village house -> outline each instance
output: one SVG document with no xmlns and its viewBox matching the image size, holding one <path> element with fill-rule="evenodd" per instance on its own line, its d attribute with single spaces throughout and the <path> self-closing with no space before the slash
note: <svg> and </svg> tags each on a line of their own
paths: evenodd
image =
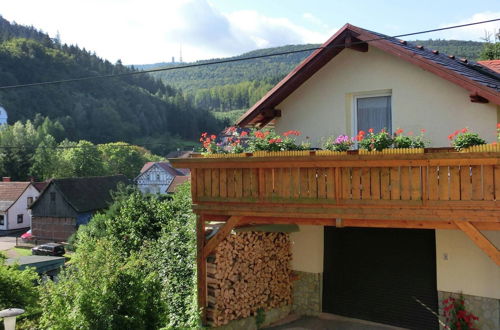
<svg viewBox="0 0 500 330">
<path fill-rule="evenodd" d="M 173 193 L 178 185 L 189 180 L 189 170 L 183 169 L 177 169 L 171 166 L 170 162 L 147 162 L 141 170 L 139 175 L 134 180 L 142 193 L 165 194 Z M 184 158 L 183 155 L 189 155 L 189 153 L 175 153 L 180 158 Z"/>
<path fill-rule="evenodd" d="M 129 184 L 128 179 L 123 175 L 109 176 L 55 179 L 51 179 L 48 184 L 39 197 L 31 206 L 32 218 L 32 234 L 37 240 L 56 241 L 65 241 L 77 230 L 78 226 L 83 225 L 88 223 L 95 212 L 106 209 L 112 202 L 112 197 L 111 192 L 116 190 L 119 184 Z"/>
<path fill-rule="evenodd" d="M 23 230 L 24 229 L 29 229 L 31 225 L 31 213 L 29 209 L 30 205 L 37 199 L 39 192 L 31 182 L 14 182 L 10 181 L 10 178 L 3 178 L 3 180 L 0 184 L 0 235 Z"/>
<path fill-rule="evenodd" d="M 408 328 L 439 329 L 437 315 L 443 312 L 442 299 L 462 293 L 468 309 L 480 318 L 480 329 L 498 329 L 500 320 L 500 162 L 499 152 L 460 153 L 444 148 L 433 148 L 421 154 L 320 155 L 256 157 L 170 159 L 175 167 L 191 168 L 193 208 L 198 217 L 198 275 L 199 303 L 209 324 L 219 325 L 257 313 L 259 306 L 265 306 L 268 319 L 291 312 L 313 316 L 323 312 Z M 236 125 L 243 127 L 265 127 L 271 123 L 279 133 L 297 129 L 315 146 L 319 146 L 322 138 L 341 134 L 356 135 L 359 130 L 386 129 L 393 133 L 399 128 L 419 134 L 425 128 L 432 147 L 449 147 L 448 135 L 466 126 L 491 143 L 497 140 L 497 124 L 500 120 L 500 75 L 480 64 L 347 24 L 280 82 L 240 118 Z M 261 276 L 270 285 L 257 299 L 247 298 L 248 304 L 239 298 L 247 284 L 238 282 L 242 275 L 226 272 L 228 264 L 245 263 L 244 254 L 226 260 L 221 252 L 246 241 L 246 251 L 252 251 L 260 239 L 228 241 L 232 229 L 271 224 L 299 225 L 298 231 L 287 234 L 291 242 L 290 282 L 284 279 L 285 287 L 276 292 L 272 276 Z M 268 254 L 259 258 L 258 268 L 276 269 L 279 257 Z M 205 228 L 215 221 L 223 223 L 218 232 L 205 239 Z M 281 303 L 265 305 L 284 292 L 288 294 Z M 286 289 L 287 283 L 293 288 L 290 294 Z"/>
</svg>

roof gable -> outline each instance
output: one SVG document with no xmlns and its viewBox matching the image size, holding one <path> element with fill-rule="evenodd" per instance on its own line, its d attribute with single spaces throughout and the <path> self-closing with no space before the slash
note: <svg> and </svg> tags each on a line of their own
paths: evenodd
<svg viewBox="0 0 500 330">
<path fill-rule="evenodd" d="M 303 61 L 243 115 L 236 123 L 240 126 L 248 126 L 257 125 L 262 127 L 278 116 L 280 116 L 280 111 L 274 108 L 279 104 L 345 48 L 349 48 L 360 51 L 367 51 L 369 45 L 391 54 L 420 67 L 468 90 L 471 94 L 471 101 L 482 102 L 490 101 L 496 104 L 500 104 L 500 75 L 492 70 L 476 63 L 463 60 L 420 47 L 404 41 L 357 27 L 350 24 L 346 24 L 326 42 Z"/>
<path fill-rule="evenodd" d="M 9 209 L 11 205 L 13 205 L 22 195 L 30 185 L 30 182 L 0 182 L 0 211 L 5 211 Z"/>
</svg>

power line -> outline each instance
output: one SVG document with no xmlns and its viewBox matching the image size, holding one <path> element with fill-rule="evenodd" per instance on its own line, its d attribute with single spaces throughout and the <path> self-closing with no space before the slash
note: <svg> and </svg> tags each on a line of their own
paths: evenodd
<svg viewBox="0 0 500 330">
<path fill-rule="evenodd" d="M 0 86 L 0 90 L 39 86 L 82 81 L 96 79 L 111 78 L 136 75 L 141 74 L 184 69 L 198 67 L 220 64 L 236 62 L 285 55 L 312 51 L 320 49 L 340 48 L 344 48 L 346 44 L 340 44 L 327 47 L 315 47 L 303 49 L 269 54 L 252 56 L 239 58 L 233 58 L 200 63 L 196 63 L 172 67 L 154 69 L 128 72 L 124 73 L 100 75 L 66 79 L 34 83 L 13 85 L 4 86 Z M 446 27 L 427 30 L 391 36 L 386 36 L 363 41 L 353 42 L 350 45 L 362 44 L 382 40 L 391 39 L 429 33 L 465 27 L 493 22 L 500 21 L 500 18 L 482 21 Z"/>
</svg>

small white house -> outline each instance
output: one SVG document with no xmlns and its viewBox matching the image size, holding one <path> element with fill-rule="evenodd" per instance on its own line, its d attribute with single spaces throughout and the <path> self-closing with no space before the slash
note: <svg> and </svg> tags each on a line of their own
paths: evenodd
<svg viewBox="0 0 500 330">
<path fill-rule="evenodd" d="M 15 230 L 31 227 L 31 212 L 28 207 L 39 197 L 39 191 L 33 186 L 31 182 L 16 182 L 4 181 L 0 183 L 0 233 Z"/>
<path fill-rule="evenodd" d="M 134 180 L 142 193 L 165 194 L 173 192 L 174 189 L 178 182 L 184 182 L 183 178 L 188 178 L 188 172 L 173 168 L 168 162 L 148 162 L 143 167 L 140 174 Z"/>
</svg>

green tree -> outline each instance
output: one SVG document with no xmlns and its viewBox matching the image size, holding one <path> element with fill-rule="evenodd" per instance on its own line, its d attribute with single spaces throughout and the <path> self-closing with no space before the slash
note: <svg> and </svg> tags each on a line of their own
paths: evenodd
<svg viewBox="0 0 500 330">
<path fill-rule="evenodd" d="M 49 281 L 43 285 L 41 297 L 41 304 L 43 311 L 39 326 L 44 329 L 154 329 L 159 329 L 164 322 L 162 319 L 164 302 L 161 298 L 161 282 L 157 273 L 149 267 L 147 256 L 138 251 L 126 256 L 115 246 L 115 241 L 106 239 L 95 240 L 89 239 L 79 245 L 78 251 L 72 259 L 72 264 L 69 269 L 61 274 L 57 283 Z"/>
<path fill-rule="evenodd" d="M 80 177 L 105 175 L 104 166 L 100 151 L 92 142 L 81 140 L 77 143 L 71 143 L 67 141 L 63 141 L 59 146 L 58 156 L 61 161 L 60 165 L 56 173 L 58 177 Z"/>
<path fill-rule="evenodd" d="M 28 314 L 34 313 L 37 309 L 39 292 L 36 286 L 38 279 L 38 274 L 30 268 L 22 271 L 18 270 L 16 265 L 10 266 L 5 265 L 5 259 L 3 255 L 0 255 L 0 310 L 8 308 L 20 308 L 25 309 Z"/>
<path fill-rule="evenodd" d="M 480 55 L 480 59 L 483 60 L 495 60 L 500 59 L 500 42 L 495 42 L 491 43 L 486 43 Z"/>
<path fill-rule="evenodd" d="M 55 139 L 50 135 L 46 135 L 36 149 L 32 159 L 32 165 L 29 172 L 31 176 L 38 180 L 46 180 L 51 178 L 55 176 L 59 163 L 56 146 L 57 146 Z"/>
<path fill-rule="evenodd" d="M 110 174 L 124 174 L 129 178 L 133 178 L 138 175 L 141 168 L 149 159 L 150 154 L 142 148 L 135 146 L 128 146 L 123 142 L 102 144 L 97 147 L 100 152 L 103 160 L 105 173 Z"/>
<path fill-rule="evenodd" d="M 194 328 L 198 326 L 198 318 L 196 295 L 196 241 L 195 218 L 191 210 L 190 185 L 182 185 L 172 199 L 163 199 L 158 196 L 143 196 L 136 189 L 122 188 L 115 196 L 115 201 L 108 211 L 93 218 L 88 225 L 80 227 L 77 233 L 76 251 L 69 269 L 62 275 L 58 283 L 47 283 L 43 286 L 41 303 L 43 312 L 40 324 L 41 328 L 60 329 L 148 329 L 171 328 Z"/>
</svg>

